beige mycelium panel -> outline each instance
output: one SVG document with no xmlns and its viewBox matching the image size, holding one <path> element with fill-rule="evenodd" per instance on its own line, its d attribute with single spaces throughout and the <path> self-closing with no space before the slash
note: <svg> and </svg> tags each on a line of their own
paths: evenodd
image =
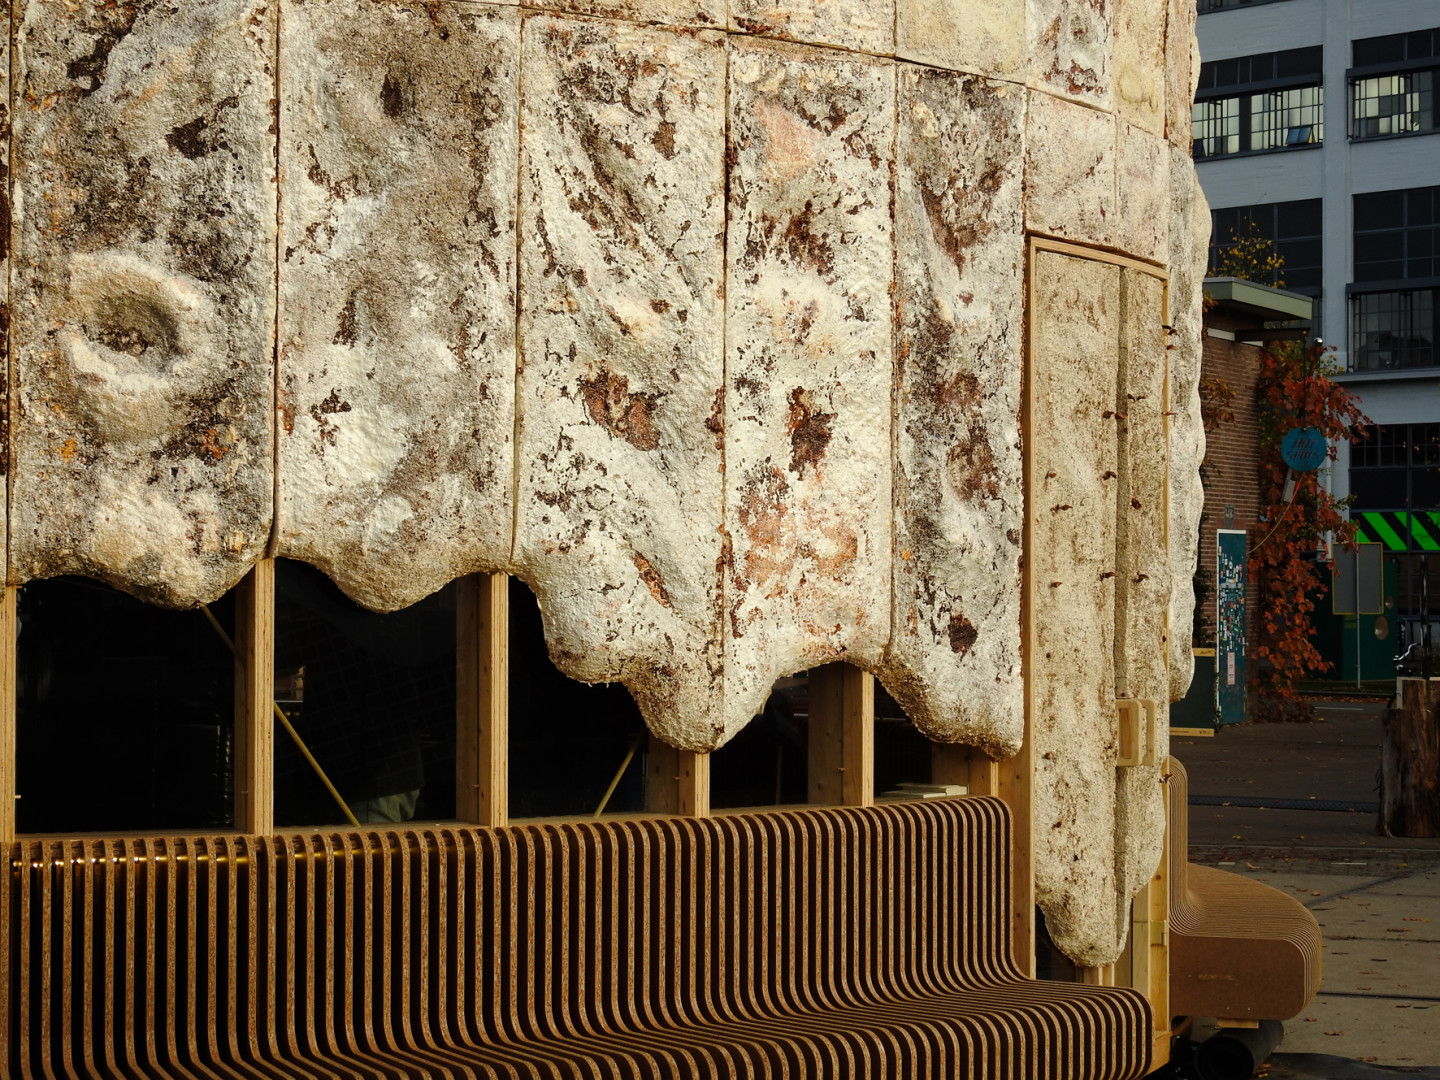
<svg viewBox="0 0 1440 1080">
<path fill-rule="evenodd" d="M 1121 274 L 1121 332 L 1116 410 L 1118 438 L 1116 503 L 1115 656 L 1117 697 L 1153 702 L 1160 711 L 1155 745 L 1148 748 L 1147 759 L 1157 763 L 1117 769 L 1116 826 L 1117 919 L 1123 937 L 1130 897 L 1150 879 L 1163 853 L 1164 815 L 1160 767 L 1168 753 L 1169 674 L 1167 664 L 1171 582 L 1167 526 L 1169 454 L 1167 437 L 1168 337 L 1164 325 L 1165 283 L 1152 275 L 1127 267 Z"/>
<path fill-rule="evenodd" d="M 1020 651 L 1020 567 L 1023 491 L 1020 419 L 1024 243 L 1021 222 L 1022 139 L 1025 92 L 1011 85 L 906 64 L 899 70 L 896 184 L 896 268 L 897 326 L 892 629 L 881 677 L 914 722 L 933 739 L 981 746 L 996 757 L 1018 750 L 1023 734 L 1023 692 Z"/>
<path fill-rule="evenodd" d="M 1112 94 L 1115 0 L 1029 0 L 1027 7 L 1030 66 L 1029 85 L 1054 95 L 1105 109 L 1112 108 Z"/>
<path fill-rule="evenodd" d="M 11 238 L 7 230 L 0 234 L 0 530 L 4 530 L 8 542 L 8 518 L 10 455 L 9 419 L 11 414 L 9 367 L 11 310 L 10 305 L 10 260 Z M 13 222 L 13 215 L 10 190 L 10 157 L 8 146 L 11 127 L 10 38 L 8 31 L 0 45 L 0 135 L 5 141 L 4 152 L 0 154 L 0 222 Z M 0 810 L 0 820 L 5 817 L 4 810 Z"/>
<path fill-rule="evenodd" d="M 1113 56 L 1115 103 L 1121 122 L 1132 124 L 1149 133 L 1163 138 L 1165 134 L 1167 9 L 1172 0 L 1111 0 L 1114 6 L 1113 21 L 1115 36 Z"/>
<path fill-rule="evenodd" d="M 892 315 L 893 258 L 890 163 L 894 152 L 895 65 L 842 52 L 743 40 L 733 42 L 730 69 L 730 148 L 725 395 L 725 516 L 731 546 L 726 587 L 726 734 L 733 734 L 760 710 L 777 676 L 843 658 L 873 670 L 881 663 L 890 630 Z"/>
<path fill-rule="evenodd" d="M 179 6 L 32 3 L 18 7 L 13 63 L 18 93 L 11 152 L 16 197 L 14 239 L 11 581 L 72 572 L 102 578 L 147 600 L 180 607 L 210 601 L 226 591 L 263 552 L 271 527 L 275 205 L 273 112 L 275 7 L 259 0 L 199 0 Z"/>
<path fill-rule="evenodd" d="M 1120 219 L 1116 204 L 1116 123 L 1114 115 L 1037 91 L 1029 92 L 1025 131 L 1026 153 L 1026 226 L 1030 231 L 1085 244 L 1113 247 Z"/>
<path fill-rule="evenodd" d="M 703 751 L 721 742 L 723 684 L 720 648 L 722 533 L 725 37 L 717 32 L 680 32 L 628 24 L 534 17 L 525 24 L 521 207 L 522 364 L 518 386 L 516 571 L 536 590 L 553 658 L 573 678 L 624 681 L 656 732 L 678 746 Z"/>
<path fill-rule="evenodd" d="M 686 27 L 722 29 L 727 25 L 727 0 L 548 0 L 542 7 L 551 11 L 591 16 L 610 17 L 645 23 L 655 23 L 678 27 Z"/>
<path fill-rule="evenodd" d="M 515 255 L 519 10 L 464 4 L 356 3 L 352 0 L 291 0 L 282 13 L 280 108 L 281 182 L 278 553 L 325 569 L 355 600 L 381 611 L 406 606 L 465 573 L 508 565 L 512 530 Z"/>
<path fill-rule="evenodd" d="M 1169 187 L 1156 179 L 1168 176 L 1171 147 L 1168 142 L 1137 127 L 1121 124 L 1118 130 L 1117 175 L 1117 206 L 1119 218 L 1115 232 L 1124 251 L 1149 261 L 1164 263 L 1168 256 L 1168 236 L 1170 220 Z"/>
<path fill-rule="evenodd" d="M 1189 154 L 1173 151 L 1170 158 L 1171 220 L 1169 232 L 1171 266 L 1169 367 L 1172 416 L 1169 429 L 1171 466 L 1170 479 L 1169 542 L 1171 557 L 1170 699 L 1176 702 L 1185 696 L 1193 675 L 1193 656 L 1190 629 L 1194 606 L 1193 577 L 1197 564 L 1199 527 L 1205 495 L 1198 471 L 1206 451 L 1199 392 L 1202 341 L 1202 285 L 1208 258 L 1210 216 Z"/>
<path fill-rule="evenodd" d="M 896 0 L 730 0 L 730 28 L 734 31 L 884 55 L 893 55 Z"/>
<path fill-rule="evenodd" d="M 1030 639 L 1035 653 L 1029 662 L 1034 801 L 1035 891 L 1053 941 L 1076 963 L 1092 967 L 1113 961 L 1121 948 L 1115 919 L 1115 771 L 1117 744 L 1114 642 L 1117 491 L 1117 368 L 1121 318 L 1121 269 L 1115 266 L 1041 250 L 1034 257 L 1031 399 L 1030 557 L 1034 560 Z"/>
<path fill-rule="evenodd" d="M 1023 82 L 1028 74 L 1027 63 L 1026 0 L 896 0 L 896 57 L 944 68 Z"/>
</svg>

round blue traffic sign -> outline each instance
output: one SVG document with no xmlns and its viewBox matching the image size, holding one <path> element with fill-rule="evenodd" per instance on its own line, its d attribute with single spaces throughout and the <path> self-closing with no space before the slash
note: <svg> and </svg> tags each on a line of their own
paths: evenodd
<svg viewBox="0 0 1440 1080">
<path fill-rule="evenodd" d="M 1327 443 L 1322 433 L 1316 428 L 1293 428 L 1282 439 L 1281 451 L 1283 460 L 1291 468 L 1299 472 L 1308 472 L 1317 469 L 1327 457 Z"/>
</svg>

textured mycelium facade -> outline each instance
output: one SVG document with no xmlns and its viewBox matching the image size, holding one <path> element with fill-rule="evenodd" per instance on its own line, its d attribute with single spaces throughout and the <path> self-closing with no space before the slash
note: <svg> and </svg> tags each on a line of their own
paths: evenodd
<svg viewBox="0 0 1440 1080">
<path fill-rule="evenodd" d="M 1197 518 L 1199 294 L 1206 218 L 1189 157 L 1194 0 L 563 0 L 532 6 L 440 0 L 133 0 L 107 5 L 15 0 L 9 85 L 12 222 L 9 252 L 8 581 L 80 572 L 173 607 L 214 600 L 266 554 L 314 562 L 365 606 L 394 610 L 472 570 L 517 573 L 537 592 L 555 661 L 577 679 L 624 681 L 658 734 L 680 747 L 713 750 L 750 721 L 779 675 L 841 659 L 875 672 L 927 735 L 1008 756 L 1022 744 L 1028 686 L 1034 752 L 1038 897 L 1060 947 L 1085 964 L 1115 959 L 1125 935 L 1125 901 L 1154 868 L 1164 827 L 1156 768 L 1116 769 L 1116 698 L 1174 698 L 1189 682 L 1188 633 Z M 1130 257 L 1138 266 L 1032 247 L 1036 235 Z"/>
</svg>

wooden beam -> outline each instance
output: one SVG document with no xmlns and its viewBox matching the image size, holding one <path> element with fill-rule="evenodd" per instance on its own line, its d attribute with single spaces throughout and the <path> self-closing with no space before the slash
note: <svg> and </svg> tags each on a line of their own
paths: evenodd
<svg viewBox="0 0 1440 1080">
<path fill-rule="evenodd" d="M 874 804 L 874 681 L 872 675 L 847 663 L 833 663 L 809 671 L 808 802 L 813 805 L 869 806 Z"/>
<path fill-rule="evenodd" d="M 264 559 L 259 561 L 235 589 L 234 666 L 235 692 L 234 747 L 235 758 L 234 823 L 239 831 L 266 836 L 274 831 L 274 572 L 274 560 Z"/>
<path fill-rule="evenodd" d="M 0 602 L 0 844 L 10 843 L 16 836 L 17 796 L 16 651 L 18 627 L 17 612 L 18 588 L 5 586 Z"/>
<path fill-rule="evenodd" d="M 646 759 L 646 811 L 677 816 L 708 817 L 710 813 L 710 755 L 680 750 L 666 743 L 652 733 L 649 737 Z"/>
<path fill-rule="evenodd" d="M 499 827 L 508 821 L 508 575 L 501 573 L 472 574 L 457 581 L 457 675 L 456 812 L 459 820 L 480 826 Z"/>
<path fill-rule="evenodd" d="M 678 791 L 679 815 L 689 817 L 709 817 L 711 812 L 710 755 L 681 750 L 677 752 L 679 768 Z"/>
</svg>

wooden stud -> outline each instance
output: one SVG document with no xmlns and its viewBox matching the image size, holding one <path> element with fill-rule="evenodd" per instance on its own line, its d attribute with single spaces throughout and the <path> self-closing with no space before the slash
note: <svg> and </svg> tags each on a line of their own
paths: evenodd
<svg viewBox="0 0 1440 1080">
<path fill-rule="evenodd" d="M 16 651 L 18 626 L 17 611 L 18 588 L 5 586 L 0 602 L 0 844 L 7 844 L 16 837 L 17 805 Z"/>
<path fill-rule="evenodd" d="M 235 589 L 235 619 L 234 824 L 239 831 L 266 836 L 274 831 L 274 633 L 275 561 L 263 558 Z"/>
<path fill-rule="evenodd" d="M 845 663 L 836 663 L 812 669 L 809 674 L 808 802 L 813 805 L 869 806 L 874 804 L 874 679 L 869 673 Z"/>
<path fill-rule="evenodd" d="M 711 812 L 710 755 L 681 750 L 677 751 L 678 765 L 678 812 L 680 816 L 693 817 L 709 817 Z"/>
<path fill-rule="evenodd" d="M 844 806 L 874 806 L 874 676 L 849 664 L 843 666 L 843 741 L 842 792 Z"/>
<path fill-rule="evenodd" d="M 473 574 L 457 581 L 457 659 L 456 812 L 459 820 L 480 826 L 499 827 L 508 821 L 508 575 L 501 573 Z"/>
<path fill-rule="evenodd" d="M 935 784 L 953 784 L 964 785 L 969 789 L 971 781 L 970 777 L 972 753 L 972 748 L 959 744 L 931 743 L 931 782 Z"/>
<path fill-rule="evenodd" d="M 646 758 L 646 811 L 654 813 L 680 816 L 705 817 L 710 816 L 710 755 L 680 750 L 666 743 L 652 733 L 649 737 Z"/>
</svg>

